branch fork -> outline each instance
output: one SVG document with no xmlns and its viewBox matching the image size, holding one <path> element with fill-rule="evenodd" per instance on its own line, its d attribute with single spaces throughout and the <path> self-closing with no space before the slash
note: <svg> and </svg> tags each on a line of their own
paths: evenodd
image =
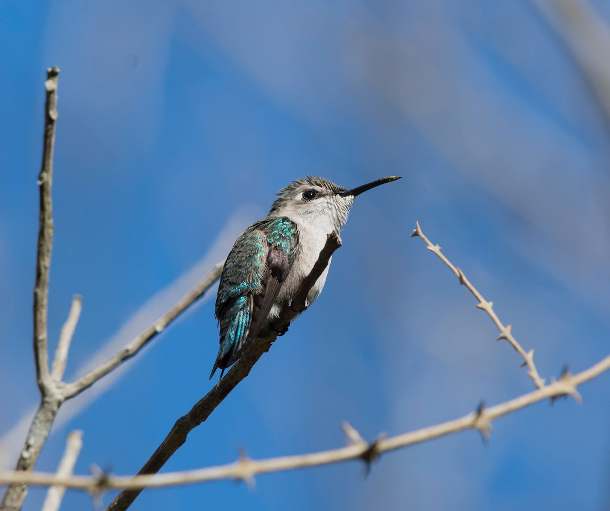
<svg viewBox="0 0 610 511">
<path fill-rule="evenodd" d="M 217 264 L 207 276 L 161 318 L 129 343 L 115 355 L 76 381 L 69 383 L 62 381 L 66 366 L 70 345 L 82 308 L 82 296 L 74 296 L 67 320 L 62 329 L 51 370 L 49 366 L 47 327 L 49 277 L 54 228 L 53 224 L 52 205 L 53 156 L 56 121 L 58 117 L 57 106 L 57 95 L 59 67 L 48 68 L 45 84 L 46 97 L 42 163 L 37 182 L 39 186 L 39 221 L 33 313 L 34 319 L 33 346 L 37 381 L 41 397 L 41 403 L 32 422 L 25 442 L 19 454 L 15 470 L 21 472 L 32 471 L 47 438 L 58 410 L 65 401 L 76 396 L 142 349 L 148 342 L 162 331 L 204 293 L 219 277 L 224 262 Z M 0 504 L 0 511 L 19 511 L 27 494 L 27 485 L 17 482 L 9 485 Z"/>
</svg>

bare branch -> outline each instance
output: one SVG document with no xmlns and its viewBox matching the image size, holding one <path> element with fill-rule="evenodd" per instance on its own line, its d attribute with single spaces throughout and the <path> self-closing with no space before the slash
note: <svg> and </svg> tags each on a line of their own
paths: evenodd
<svg viewBox="0 0 610 511">
<path fill-rule="evenodd" d="M 65 370 L 67 361 L 70 344 L 82 309 L 82 297 L 79 295 L 74 295 L 68 317 L 61 331 L 60 336 L 53 363 L 51 374 L 51 378 L 56 382 L 61 381 Z"/>
<path fill-rule="evenodd" d="M 290 456 L 260 460 L 253 460 L 242 454 L 236 462 L 225 465 L 194 470 L 156 475 L 118 476 L 107 475 L 104 482 L 104 487 L 100 489 L 99 478 L 88 476 L 63 477 L 55 474 L 9 472 L 0 474 L 0 484 L 13 483 L 17 482 L 44 486 L 57 485 L 88 491 L 122 488 L 138 492 L 145 487 L 154 488 L 208 482 L 227 479 L 242 480 L 252 479 L 259 474 L 307 468 L 359 459 L 366 459 L 373 445 L 377 456 L 382 453 L 406 447 L 465 430 L 483 430 L 485 435 L 490 431 L 491 421 L 541 401 L 568 395 L 577 395 L 577 387 L 610 369 L 610 355 L 588 369 L 575 375 L 565 373 L 558 381 L 553 381 L 544 387 L 489 408 L 480 405 L 475 411 L 455 420 L 388 438 L 380 438 L 369 444 L 350 426 L 344 426 L 349 438 L 355 440 L 345 447 L 302 455 Z M 116 505 L 111 504 L 110 509 L 119 509 Z"/>
<path fill-rule="evenodd" d="M 477 308 L 484 310 L 490 317 L 500 332 L 498 340 L 503 339 L 507 340 L 516 351 L 521 355 L 524 360 L 524 364 L 528 367 L 528 374 L 538 389 L 542 388 L 546 381 L 540 377 L 533 360 L 533 350 L 526 352 L 517 341 L 511 333 L 512 326 L 503 324 L 498 317 L 493 309 L 493 302 L 487 302 L 480 293 L 468 280 L 460 269 L 455 267 L 441 252 L 441 247 L 437 245 L 433 245 L 423 233 L 417 221 L 415 230 L 411 237 L 420 237 L 425 243 L 428 249 L 436 254 L 451 270 L 460 280 L 460 284 L 465 285 L 478 301 Z"/>
<path fill-rule="evenodd" d="M 53 151 L 57 113 L 57 90 L 59 69 L 55 67 L 47 69 L 44 142 L 42 164 L 38 180 L 40 191 L 40 204 L 36 275 L 33 312 L 34 316 L 34 329 L 33 344 L 38 386 L 41 393 L 41 402 L 30 427 L 16 464 L 15 471 L 32 471 L 47 438 L 58 410 L 65 400 L 75 396 L 128 358 L 134 355 L 151 339 L 161 331 L 209 288 L 219 276 L 222 263 L 216 266 L 201 282 L 164 316 L 129 344 L 118 354 L 76 382 L 65 386 L 60 380 L 65 369 L 70 342 L 78 319 L 81 307 L 81 297 L 75 297 L 67 321 L 62 330 L 56 353 L 52 373 L 49 369 L 47 335 L 48 285 L 53 235 L 52 201 L 51 194 L 53 171 Z M 19 511 L 27 494 L 27 486 L 22 483 L 8 486 L 0 505 L 0 511 Z"/>
<path fill-rule="evenodd" d="M 59 67 L 47 68 L 45 115 L 45 125 L 43 139 L 43 152 L 41 168 L 38 178 L 39 192 L 39 224 L 33 309 L 33 345 L 37 382 L 41 395 L 41 403 L 30 428 L 27 439 L 20 453 L 15 470 L 31 471 L 46 440 L 58 406 L 55 386 L 50 376 L 48 361 L 47 330 L 48 298 L 48 288 L 54 228 L 53 223 L 51 194 L 53 171 L 53 153 L 55 137 L 55 126 L 58 115 L 57 110 L 57 91 Z M 27 487 L 23 485 L 8 486 L 0 506 L 0 511 L 18 511 L 27 493 Z"/>
<path fill-rule="evenodd" d="M 160 333 L 183 312 L 206 292 L 220 276 L 224 261 L 215 265 L 211 271 L 190 291 L 175 305 L 152 325 L 128 343 L 123 349 L 76 381 L 65 386 L 62 391 L 64 398 L 68 399 L 77 395 L 124 362 L 135 355 L 150 341 Z"/>
<path fill-rule="evenodd" d="M 83 432 L 79 430 L 75 430 L 68 435 L 66 448 L 58 469 L 56 475 L 59 477 L 68 477 L 72 475 L 75 464 L 82 447 L 82 440 Z M 66 490 L 65 486 L 54 485 L 50 487 L 43 506 L 42 511 L 58 511 L 60 507 L 63 496 Z"/>
<path fill-rule="evenodd" d="M 244 353 L 212 390 L 197 403 L 193 407 L 186 415 L 177 420 L 174 426 L 158 448 L 141 469 L 138 474 L 155 474 L 186 440 L 188 433 L 207 419 L 214 410 L 247 375 L 258 360 L 269 349 L 277 337 L 277 333 L 287 329 L 291 321 L 299 315 L 307 306 L 307 294 L 326 268 L 334 251 L 341 246 L 340 238 L 334 233 L 328 236 L 326 243 L 308 277 L 304 280 L 296 294 L 291 306 L 282 311 L 280 318 L 272 325 L 270 331 L 261 333 Z M 120 492 L 106 510 L 118 511 L 127 509 L 139 494 L 141 489 Z M 238 478 L 247 480 L 248 474 L 243 474 Z M 239 470 L 244 470 L 242 465 Z"/>
<path fill-rule="evenodd" d="M 41 403 L 38 409 L 30 427 L 25 441 L 19 454 L 15 469 L 16 473 L 27 472 L 32 471 L 36 463 L 38 457 L 45 443 L 59 407 L 59 402 L 51 398 L 44 398 Z M 19 511 L 27 494 L 27 485 L 23 484 L 11 484 L 7 489 L 0 504 L 0 511 Z"/>
<path fill-rule="evenodd" d="M 48 290 L 51 256 L 54 230 L 52 212 L 52 200 L 51 193 L 53 173 L 53 153 L 55 137 L 55 128 L 57 117 L 57 87 L 59 70 L 56 66 L 47 70 L 47 79 L 45 83 L 46 95 L 44 136 L 43 141 L 43 153 L 41 169 L 38 177 L 39 193 L 39 225 L 33 311 L 34 315 L 34 337 L 33 342 L 38 386 L 42 395 L 48 394 L 50 378 L 48 363 L 47 335 Z"/>
</svg>

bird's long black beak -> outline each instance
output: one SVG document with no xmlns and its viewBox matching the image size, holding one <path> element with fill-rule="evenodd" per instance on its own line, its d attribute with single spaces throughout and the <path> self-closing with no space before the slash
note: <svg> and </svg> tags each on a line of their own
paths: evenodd
<svg viewBox="0 0 610 511">
<path fill-rule="evenodd" d="M 377 186 L 397 180 L 402 178 L 399 176 L 390 176 L 388 177 L 384 177 L 369 183 L 349 190 L 343 191 L 338 193 L 338 195 L 344 196 L 356 196 Z"/>
</svg>

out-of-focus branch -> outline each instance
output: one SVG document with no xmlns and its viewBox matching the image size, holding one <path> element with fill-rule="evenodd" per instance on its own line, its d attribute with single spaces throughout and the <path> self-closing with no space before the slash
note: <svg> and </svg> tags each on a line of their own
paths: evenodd
<svg viewBox="0 0 610 511">
<path fill-rule="evenodd" d="M 102 477 L 80 476 L 65 477 L 47 473 L 23 473 L 11 472 L 0 474 L 0 484 L 17 481 L 41 486 L 60 485 L 96 493 L 104 490 L 122 488 L 137 492 L 146 487 L 154 488 L 207 482 L 228 479 L 251 481 L 259 474 L 307 468 L 359 459 L 369 464 L 383 453 L 466 430 L 477 430 L 486 437 L 491 429 L 491 421 L 541 401 L 570 395 L 579 403 L 580 399 L 577 387 L 610 369 L 610 355 L 590 368 L 575 375 L 564 373 L 559 380 L 554 380 L 544 387 L 489 408 L 480 406 L 473 412 L 454 420 L 388 438 L 380 438 L 372 442 L 366 442 L 354 428 L 344 423 L 343 428 L 349 444 L 345 447 L 308 454 L 259 460 L 252 460 L 243 453 L 235 463 L 195 470 L 154 475 L 120 476 L 106 475 Z M 109 509 L 120 509 L 112 503 Z"/>
<path fill-rule="evenodd" d="M 95 368 L 73 383 L 66 384 L 61 392 L 66 400 L 77 395 L 114 369 L 127 359 L 132 357 L 136 354 L 150 341 L 160 333 L 183 312 L 206 292 L 220 276 L 224 261 L 216 264 L 206 276 L 173 307 L 153 324 L 132 340 L 123 348 L 113 356 Z"/>
<path fill-rule="evenodd" d="M 67 477 L 71 476 L 79 454 L 82 447 L 82 440 L 83 432 L 79 430 L 75 430 L 68 435 L 66 448 L 56 474 L 59 477 Z M 63 496 L 66 490 L 66 486 L 54 485 L 49 488 L 42 510 L 43 511 L 58 511 L 60 507 Z"/>
<path fill-rule="evenodd" d="M 188 433 L 207 419 L 214 410 L 247 375 L 258 360 L 271 346 L 277 336 L 277 332 L 281 332 L 288 328 L 291 321 L 307 307 L 306 297 L 310 290 L 327 266 L 334 251 L 341 246 L 340 238 L 334 233 L 328 236 L 326 243 L 309 275 L 300 286 L 290 307 L 283 311 L 280 318 L 273 324 L 270 332 L 263 332 L 251 345 L 242 356 L 212 390 L 197 403 L 193 407 L 186 415 L 178 419 L 168 435 L 138 473 L 140 475 L 157 473 L 167 461 L 186 440 Z M 121 492 L 108 507 L 106 511 L 117 511 L 127 509 L 140 493 L 141 487 L 133 489 Z"/>
<path fill-rule="evenodd" d="M 546 381 L 540 377 L 533 360 L 534 349 L 526 352 L 516 340 L 511 332 L 511 325 L 504 326 L 493 309 L 493 302 L 486 301 L 478 291 L 468 280 L 460 269 L 455 267 L 441 252 L 441 247 L 437 245 L 433 245 L 423 233 L 417 221 L 412 237 L 419 237 L 425 242 L 427 249 L 435 253 L 451 270 L 458 278 L 461 284 L 466 286 L 478 301 L 477 308 L 484 310 L 490 317 L 500 332 L 498 340 L 503 339 L 507 340 L 516 351 L 520 354 L 528 368 L 528 374 L 538 389 L 542 388 Z"/>
<path fill-rule="evenodd" d="M 70 344 L 80 315 L 82 308 L 82 297 L 79 295 L 74 295 L 68 317 L 61 331 L 52 367 L 51 378 L 55 381 L 61 381 L 65 370 L 67 361 Z"/>
<path fill-rule="evenodd" d="M 532 0 L 546 19 L 559 33 L 574 56 L 591 85 L 609 123 L 610 121 L 610 61 L 608 57 L 610 53 L 610 29 L 595 11 L 588 0 Z"/>
</svg>

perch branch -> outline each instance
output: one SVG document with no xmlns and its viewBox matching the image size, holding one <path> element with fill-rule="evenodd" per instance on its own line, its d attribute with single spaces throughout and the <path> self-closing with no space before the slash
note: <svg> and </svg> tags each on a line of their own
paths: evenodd
<svg viewBox="0 0 610 511">
<path fill-rule="evenodd" d="M 82 446 L 82 440 L 83 432 L 79 430 L 75 430 L 68 435 L 66 448 L 56 474 L 59 477 L 70 477 L 72 473 Z M 43 505 L 42 511 L 58 511 L 60 507 L 63 496 L 66 490 L 66 486 L 54 485 L 50 487 Z"/>
<path fill-rule="evenodd" d="M 524 359 L 524 363 L 528 368 L 528 376 L 531 378 L 538 389 L 544 387 L 545 381 L 539 374 L 534 363 L 533 357 L 534 349 L 526 352 L 513 336 L 511 332 L 512 326 L 503 324 L 498 317 L 493 309 L 493 302 L 486 301 L 481 294 L 468 280 L 460 269 L 455 267 L 445 256 L 441 251 L 441 247 L 437 245 L 433 245 L 423 233 L 417 221 L 412 237 L 420 237 L 424 242 L 429 250 L 436 254 L 451 270 L 460 280 L 460 284 L 465 285 L 478 301 L 477 308 L 484 310 L 490 317 L 500 332 L 498 340 L 503 339 L 507 340 L 510 344 L 519 354 Z"/>
<path fill-rule="evenodd" d="M 207 419 L 214 410 L 249 373 L 253 366 L 264 353 L 269 350 L 277 336 L 277 332 L 284 331 L 295 317 L 307 307 L 306 298 L 312 286 L 322 274 L 327 266 L 334 251 L 341 246 L 340 238 L 334 233 L 328 236 L 326 243 L 308 277 L 303 281 L 292 302 L 291 306 L 282 311 L 281 317 L 273 324 L 269 333 L 265 332 L 257 338 L 213 389 L 197 403 L 193 407 L 186 415 L 178 419 L 168 435 L 137 474 L 155 474 L 186 440 L 188 433 Z M 141 487 L 121 492 L 108 507 L 106 511 L 117 511 L 127 509 L 140 493 Z"/>
<path fill-rule="evenodd" d="M 137 492 L 146 487 L 153 488 L 208 482 L 228 479 L 250 481 L 259 474 L 307 468 L 359 459 L 368 462 L 383 453 L 466 430 L 477 430 L 486 435 L 490 432 L 492 421 L 506 415 L 541 401 L 570 395 L 580 402 L 580 396 L 577 387 L 610 369 L 610 355 L 590 368 L 575 375 L 565 372 L 558 381 L 553 380 L 546 386 L 489 408 L 480 405 L 476 410 L 460 418 L 440 424 L 387 438 L 379 438 L 372 442 L 366 442 L 354 428 L 344 423 L 343 428 L 348 440 L 348 446 L 314 453 L 258 460 L 253 460 L 242 454 L 237 461 L 229 464 L 195 470 L 154 475 L 119 476 L 105 475 L 102 481 L 99 477 L 83 476 L 64 477 L 48 473 L 28 473 L 10 472 L 0 474 L 0 484 L 16 482 L 45 486 L 60 485 L 91 492 L 122 488 Z M 119 509 L 116 505 L 111 505 L 110 509 Z"/>
</svg>

